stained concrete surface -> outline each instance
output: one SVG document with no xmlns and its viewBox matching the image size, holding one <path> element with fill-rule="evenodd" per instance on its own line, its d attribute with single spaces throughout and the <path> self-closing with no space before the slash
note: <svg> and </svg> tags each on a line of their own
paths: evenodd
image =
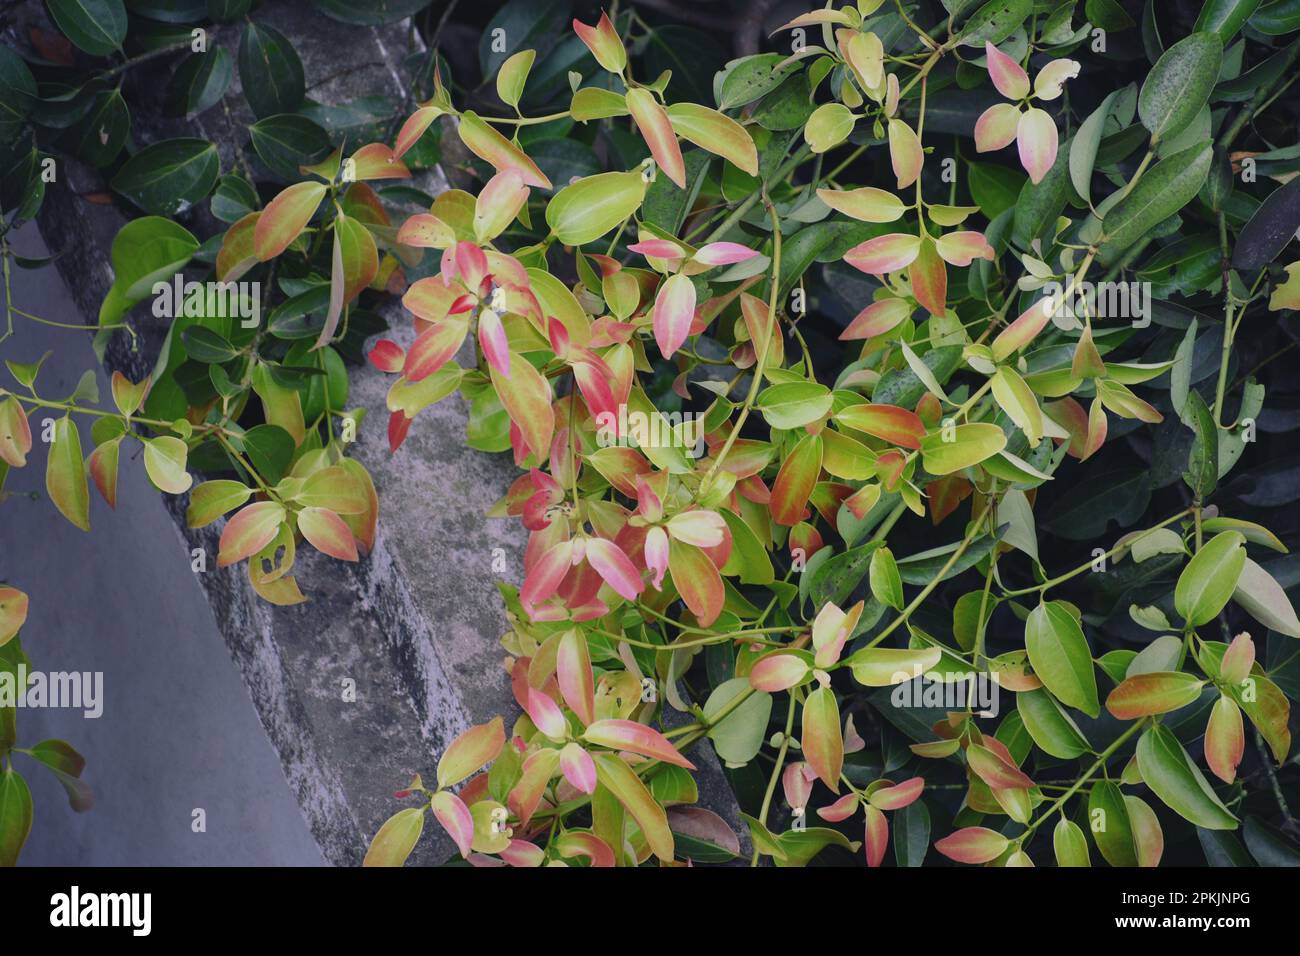
<svg viewBox="0 0 1300 956">
<path fill-rule="evenodd" d="M 69 740 L 88 759 L 84 778 L 94 790 L 97 805 L 85 815 L 72 812 L 60 784 L 33 760 L 17 754 L 15 764 L 32 788 L 36 812 L 32 832 L 20 862 L 27 865 L 323 865 L 323 856 L 306 823 L 189 563 L 188 551 L 161 496 L 147 483 L 138 455 L 123 456 L 117 511 L 112 511 L 92 492 L 92 534 L 83 533 L 59 516 L 44 492 L 45 447 L 39 440 L 40 414 L 32 416 L 37 439 L 28 467 L 11 472 L 5 489 L 12 495 L 0 505 L 0 577 L 29 593 L 31 614 L 21 637 L 36 670 L 103 672 L 104 715 L 92 720 L 73 710 L 19 710 L 20 746 L 53 737 Z M 43 326 L 18 317 L 14 335 L 0 346 L 0 357 L 28 362 L 53 349 L 38 378 L 42 396 L 67 396 L 85 369 L 96 369 L 102 396 L 108 400 L 108 381 L 92 353 L 89 333 Z M 50 267 L 39 271 L 14 270 L 13 296 L 19 308 L 56 321 L 81 322 L 81 316 L 58 272 Z M 12 240 L 20 256 L 47 254 L 35 227 L 28 224 Z M 192 812 L 199 807 L 206 812 L 206 832 L 192 832 Z M 83 445 L 88 451 L 89 433 L 83 423 Z"/>
</svg>

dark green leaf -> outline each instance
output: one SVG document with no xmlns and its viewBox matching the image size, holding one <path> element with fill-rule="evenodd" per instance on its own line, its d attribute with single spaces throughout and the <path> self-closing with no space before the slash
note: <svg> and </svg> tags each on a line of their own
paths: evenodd
<svg viewBox="0 0 1300 956">
<path fill-rule="evenodd" d="M 1216 33 L 1198 32 L 1190 35 L 1172 46 L 1164 52 L 1147 77 L 1139 94 L 1138 111 L 1143 124 L 1151 133 L 1153 142 L 1174 137 L 1186 127 L 1206 103 L 1218 77 L 1224 44 Z"/>
<path fill-rule="evenodd" d="M 122 0 L 47 0 L 46 6 L 54 22 L 75 46 L 94 56 L 105 56 L 121 48 L 127 32 L 127 15 Z"/>
<path fill-rule="evenodd" d="M 1300 176 L 1272 191 L 1240 232 L 1233 253 L 1233 267 L 1249 271 L 1261 268 L 1273 261 L 1294 237 L 1300 226 Z"/>
<path fill-rule="evenodd" d="M 164 100 L 164 109 L 170 114 L 176 116 L 191 116 L 201 112 L 216 104 L 224 95 L 234 75 L 234 65 L 229 53 L 224 48 L 216 47 L 210 51 L 192 54 L 182 61 L 171 78 Z"/>
<path fill-rule="evenodd" d="M 146 211 L 158 215 L 172 216 L 205 197 L 215 184 L 220 168 L 219 157 L 215 145 L 200 139 L 178 138 L 152 144 L 134 155 L 124 164 L 112 181 L 112 188 Z"/>
<path fill-rule="evenodd" d="M 302 178 L 299 167 L 315 164 L 329 154 L 331 147 L 329 135 L 320 126 L 303 116 L 292 114 L 281 114 L 264 118 L 251 126 L 249 130 L 254 150 L 271 171 L 282 179 L 296 181 Z"/>
<path fill-rule="evenodd" d="M 302 104 L 305 93 L 305 79 L 301 60 L 288 39 L 273 28 L 249 22 L 244 28 L 238 52 L 238 69 L 243 93 L 255 115 L 260 118 L 277 114 L 295 112 Z"/>
</svg>

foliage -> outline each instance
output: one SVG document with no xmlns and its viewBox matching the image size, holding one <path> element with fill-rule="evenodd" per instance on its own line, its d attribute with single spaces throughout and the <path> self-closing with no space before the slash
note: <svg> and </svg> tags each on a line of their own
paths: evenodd
<svg viewBox="0 0 1300 956">
<path fill-rule="evenodd" d="M 530 533 L 521 587 L 504 587 L 511 686 L 522 713 L 468 729 L 438 759 L 434 788 L 416 776 L 370 846 L 368 865 L 401 865 L 432 815 L 472 864 L 727 862 L 741 852 L 735 832 L 697 802 L 697 743 L 710 739 L 745 809 L 754 862 L 941 862 L 1002 865 L 1296 862 L 1290 716 L 1300 624 L 1285 591 L 1296 581 L 1284 508 L 1300 493 L 1293 460 L 1277 455 L 1294 418 L 1294 385 L 1269 362 L 1293 348 L 1300 264 L 1282 265 L 1300 222 L 1293 98 L 1300 18 L 1290 1 L 1211 0 L 1182 18 L 1114 2 L 1004 0 L 830 5 L 782 25 L 769 52 L 701 64 L 707 38 L 624 7 L 565 25 L 564 5 L 514 1 L 483 27 L 478 86 L 432 54 L 423 61 L 420 102 L 360 148 L 316 124 L 291 41 L 253 18 L 242 25 L 236 64 L 195 51 L 176 67 L 172 99 L 183 113 L 213 108 L 237 69 L 256 120 L 249 129 L 258 175 L 224 172 L 213 144 L 183 137 L 120 156 L 130 121 L 108 68 L 59 97 L 6 51 L 0 75 L 19 107 L 7 126 L 16 168 L 35 170 L 53 117 L 141 216 L 120 231 L 99 331 L 102 344 L 161 280 L 194 263 L 225 283 L 256 277 L 276 303 L 247 327 L 208 294 L 188 297 L 148 381 L 113 380 L 115 411 L 95 410 L 89 477 L 112 505 L 121 443 L 142 442 L 149 478 L 165 493 L 188 493 L 191 526 L 224 520 L 219 565 L 245 563 L 251 587 L 277 605 L 306 600 L 291 570 L 298 541 L 355 562 L 374 545 L 379 505 L 366 470 L 346 453 L 363 415 L 347 408 L 346 358 L 379 329 L 365 303 L 398 291 L 412 324 L 372 343 L 367 360 L 389 375 L 387 437 L 396 454 L 421 410 L 458 392 L 468 403 L 472 446 L 510 454 L 523 472 L 491 514 L 521 521 Z M 26 416 L 36 408 L 62 409 L 48 462 L 49 497 L 70 521 L 88 528 L 89 497 L 76 421 L 94 396 L 53 400 L 34 391 L 35 367 L 9 364 L 23 389 L 0 404 L 0 451 L 10 467 L 24 464 Z M 57 25 L 84 54 L 100 58 L 123 43 L 110 0 Z M 441 135 L 448 162 L 481 186 L 443 191 L 406 216 L 411 170 L 433 160 Z M 224 227 L 203 241 L 176 221 L 203 200 Z M 37 178 L 4 203 L 17 221 L 35 214 Z"/>
</svg>

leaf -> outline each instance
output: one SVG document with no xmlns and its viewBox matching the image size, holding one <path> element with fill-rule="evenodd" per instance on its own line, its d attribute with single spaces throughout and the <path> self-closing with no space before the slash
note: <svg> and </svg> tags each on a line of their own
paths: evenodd
<svg viewBox="0 0 1300 956">
<path fill-rule="evenodd" d="M 121 48 L 126 36 L 128 23 L 126 11 L 122 0 L 47 0 L 46 6 L 54 22 L 75 46 L 93 56 L 106 56 Z"/>
<path fill-rule="evenodd" d="M 62 514 L 73 524 L 84 531 L 89 531 L 89 493 L 77 424 L 68 416 L 55 420 L 54 439 L 49 448 L 45 480 L 46 488 L 51 500 Z"/>
<path fill-rule="evenodd" d="M 722 157 L 744 172 L 752 176 L 760 174 L 757 150 L 750 133 L 736 121 L 722 113 L 694 103 L 675 103 L 667 106 L 667 114 L 673 129 L 678 135 L 699 147 Z"/>
<path fill-rule="evenodd" d="M 1225 531 L 1217 535 L 1204 545 L 1181 572 L 1175 590 L 1175 608 L 1192 626 L 1199 626 L 1210 621 L 1221 611 L 1233 594 L 1247 558 L 1243 545 L 1244 538 L 1235 531 Z"/>
<path fill-rule="evenodd" d="M 647 184 L 638 171 L 604 173 L 581 179 L 561 189 L 546 207 L 546 221 L 559 240 L 566 245 L 581 245 L 599 238 L 620 224 L 639 208 L 645 195 Z"/>
<path fill-rule="evenodd" d="M 674 855 L 674 840 L 664 809 L 655 800 L 634 771 L 620 758 L 611 754 L 600 753 L 593 755 L 599 782 L 611 792 L 636 821 L 653 853 L 663 862 L 671 862 Z"/>
<path fill-rule="evenodd" d="M 1137 761 L 1143 780 L 1166 805 L 1197 826 L 1215 830 L 1234 830 L 1238 822 L 1219 799 L 1172 732 L 1166 726 L 1157 724 L 1144 732 L 1137 745 Z"/>
<path fill-rule="evenodd" d="M 900 649 L 875 647 L 868 647 L 857 651 L 844 661 L 860 684 L 870 687 L 887 687 L 908 681 L 924 675 L 939 662 L 943 651 L 938 647 Z"/>
<path fill-rule="evenodd" d="M 496 717 L 488 722 L 471 727 L 457 736 L 446 749 L 440 758 L 437 767 L 438 788 L 443 789 L 456 785 L 481 769 L 496 758 L 505 744 L 505 732 L 502 718 Z"/>
<path fill-rule="evenodd" d="M 242 90 L 255 116 L 262 118 L 274 115 L 295 113 L 303 103 L 305 95 L 305 78 L 302 63 L 291 42 L 280 32 L 270 27 L 249 21 L 242 32 L 237 58 Z"/>
<path fill-rule="evenodd" d="M 1061 602 L 1054 601 L 1038 605 L 1030 614 L 1026 622 L 1025 637 L 1028 654 L 1035 673 L 1051 693 L 1068 706 L 1074 707 L 1095 718 L 1099 712 L 1096 683 L 1090 650 L 1080 625 Z"/>
<path fill-rule="evenodd" d="M 1256 209 L 1238 235 L 1234 249 L 1232 263 L 1234 268 L 1245 271 L 1253 271 L 1264 267 L 1279 256 L 1300 229 L 1300 181 L 1294 178 L 1274 189 Z"/>
<path fill-rule="evenodd" d="M 234 74 L 234 64 L 227 50 L 218 46 L 215 50 L 189 55 L 175 71 L 168 86 L 165 101 L 166 110 L 175 116 L 193 116 L 211 107 L 221 100 L 229 86 Z"/>
<path fill-rule="evenodd" d="M 900 867 L 919 867 L 923 865 L 929 845 L 931 826 L 930 814 L 928 808 L 923 800 L 917 800 L 893 814 L 894 835 L 893 842 L 896 863 Z"/>
<path fill-rule="evenodd" d="M 795 429 L 820 419 L 831 409 L 833 398 L 831 391 L 819 383 L 803 381 L 795 381 L 771 386 L 760 393 L 755 404 L 771 427 L 777 429 Z"/>
<path fill-rule="evenodd" d="M 541 460 L 548 454 L 555 425 L 554 414 L 551 404 L 551 391 L 548 382 L 533 366 L 520 356 L 511 353 L 509 378 L 496 368 L 490 370 L 492 384 L 511 419 L 519 429 L 527 446 Z"/>
<path fill-rule="evenodd" d="M 26 621 L 29 604 L 28 596 L 23 592 L 11 587 L 0 586 L 0 647 L 9 642 L 18 632 Z"/>
<path fill-rule="evenodd" d="M 33 811 L 31 793 L 25 780 L 10 766 L 0 772 L 0 867 L 14 867 L 31 830 Z"/>
<path fill-rule="evenodd" d="M 1242 566 L 1233 595 L 1233 600 L 1254 618 L 1271 630 L 1295 638 L 1300 638 L 1300 621 L 1282 586 L 1262 567 L 1248 557 Z"/>
<path fill-rule="evenodd" d="M 848 108 L 840 103 L 831 102 L 821 105 L 809 118 L 804 128 L 804 138 L 814 154 L 823 153 L 845 141 L 853 130 L 856 118 Z"/>
<path fill-rule="evenodd" d="M 1088 811 L 1091 832 L 1101 854 L 1112 867 L 1123 868 L 1137 867 L 1138 861 L 1131 819 L 1123 794 L 1115 783 L 1108 780 L 1095 782 L 1089 796 Z"/>
<path fill-rule="evenodd" d="M 372 840 L 362 863 L 362 867 L 399 867 L 403 865 L 413 850 L 422 833 L 425 819 L 425 806 L 406 808 L 397 812 L 383 824 Z"/>
<path fill-rule="evenodd" d="M 288 187 L 279 193 L 259 216 L 256 222 L 253 242 L 255 254 L 259 260 L 265 261 L 281 254 L 301 233 L 313 216 L 328 188 L 324 183 L 305 181 Z"/>
<path fill-rule="evenodd" d="M 189 528 L 199 528 L 205 526 L 246 501 L 252 495 L 252 490 L 241 482 L 224 479 L 206 481 L 194 488 L 191 492 L 186 512 L 186 523 Z"/>
<path fill-rule="evenodd" d="M 1028 733 L 1038 747 L 1050 755 L 1065 760 L 1074 759 L 1091 749 L 1088 741 L 1076 724 L 1049 693 L 1041 688 L 1019 692 L 1016 696 L 1017 710 Z"/>
<path fill-rule="evenodd" d="M 1100 256 L 1103 264 L 1111 263 L 1136 240 L 1147 234 L 1156 226 L 1181 209 L 1197 195 L 1208 173 L 1213 156 L 1212 147 L 1208 143 L 1187 148 L 1159 161 L 1142 177 L 1128 194 L 1107 211 L 1102 223 L 1103 235 Z"/>
<path fill-rule="evenodd" d="M 979 463 L 998 453 L 1006 446 L 1007 438 L 1000 427 L 987 423 L 970 423 L 957 426 L 950 433 L 953 439 L 946 442 L 942 431 L 929 434 L 921 442 L 922 462 L 926 471 L 937 476 L 950 474 Z"/>
<path fill-rule="evenodd" d="M 904 603 L 904 597 L 901 578 L 896 561 L 888 548 L 881 547 L 873 552 L 869 572 L 869 585 L 873 596 L 884 605 L 902 611 Z"/>
<path fill-rule="evenodd" d="M 1134 674 L 1123 681 L 1111 692 L 1106 701 L 1106 709 L 1118 720 L 1130 720 L 1174 711 L 1194 702 L 1200 698 L 1204 682 L 1191 674 L 1174 671 L 1158 671 Z"/>
<path fill-rule="evenodd" d="M 1235 35 L 1261 4 L 1261 0 L 1206 0 L 1193 27 L 1194 32 L 1215 32 L 1226 45 Z"/>
<path fill-rule="evenodd" d="M 1033 12 L 1033 0 L 989 0 L 967 20 L 960 32 L 960 38 L 963 45 L 982 48 L 986 43 L 999 44 L 1013 33 Z"/>
<path fill-rule="evenodd" d="M 498 96 L 503 102 L 512 107 L 517 107 L 522 96 L 528 76 L 536 56 L 536 50 L 526 49 L 513 54 L 501 65 L 496 78 L 496 88 Z"/>
<path fill-rule="evenodd" d="M 465 111 L 461 115 L 457 130 L 462 141 L 469 150 L 499 171 L 513 169 L 518 172 L 526 185 L 548 190 L 552 188 L 551 182 L 528 156 L 517 146 L 498 132 L 472 111 Z"/>
<path fill-rule="evenodd" d="M 833 690 L 829 687 L 820 687 L 808 696 L 804 703 L 801 740 L 803 754 L 809 765 L 825 785 L 834 793 L 838 793 L 840 776 L 844 759 L 844 745 L 841 730 L 840 714 Z"/>
<path fill-rule="evenodd" d="M 220 171 L 220 159 L 215 145 L 204 140 L 189 138 L 176 138 L 158 142 L 144 148 L 127 160 L 112 179 L 112 188 L 147 212 L 162 216 L 175 216 L 207 196 L 215 184 Z"/>
<path fill-rule="evenodd" d="M 1081 828 L 1073 822 L 1062 816 L 1053 831 L 1053 848 L 1058 867 L 1090 867 L 1090 862 L 1087 841 Z"/>
<path fill-rule="evenodd" d="M 299 530 L 305 539 L 321 552 L 341 560 L 350 561 L 358 561 L 358 554 L 354 537 L 348 525 L 334 512 L 324 508 L 314 507 L 302 508 L 297 517 Z"/>
<path fill-rule="evenodd" d="M 253 147 L 259 157 L 275 175 L 287 181 L 299 178 L 300 167 L 309 166 L 321 160 L 332 151 L 329 136 L 323 128 L 305 117 L 294 114 L 278 114 L 264 118 L 248 128 Z"/>
<path fill-rule="evenodd" d="M 1139 93 L 1138 113 L 1143 125 L 1152 133 L 1152 144 L 1177 136 L 1206 104 L 1218 78 L 1223 52 L 1223 42 L 1217 34 L 1197 31 L 1169 47 L 1151 69 Z"/>
<path fill-rule="evenodd" d="M 1091 201 L 1090 192 L 1092 175 L 1098 149 L 1113 103 L 1122 91 L 1116 90 L 1108 94 L 1101 104 L 1081 125 L 1070 143 L 1068 162 L 1071 182 L 1078 193 L 1086 201 Z"/>
<path fill-rule="evenodd" d="M 719 758 L 729 766 L 743 766 L 752 760 L 763 744 L 772 707 L 772 695 L 759 691 L 752 691 L 747 678 L 741 677 L 725 681 L 713 690 L 703 706 L 705 720 L 711 724 L 708 735 Z M 739 694 L 749 694 L 745 701 L 731 708 Z M 725 709 L 729 709 L 729 713 L 714 725 L 713 720 Z"/>
<path fill-rule="evenodd" d="M 615 719 L 602 719 L 592 723 L 583 731 L 582 740 L 614 750 L 627 750 L 655 760 L 692 770 L 696 767 L 680 753 L 662 734 L 647 726 L 631 720 Z"/>
<path fill-rule="evenodd" d="M 171 494 L 181 494 L 188 490 L 194 481 L 185 469 L 188 449 L 184 441 L 174 436 L 161 436 L 145 440 L 144 445 L 144 464 L 148 477 L 159 490 Z"/>
<path fill-rule="evenodd" d="M 1009 842 L 1005 836 L 987 828 L 971 826 L 960 829 L 935 843 L 935 849 L 956 862 L 971 864 L 987 863 L 997 858 L 1007 849 Z"/>
</svg>

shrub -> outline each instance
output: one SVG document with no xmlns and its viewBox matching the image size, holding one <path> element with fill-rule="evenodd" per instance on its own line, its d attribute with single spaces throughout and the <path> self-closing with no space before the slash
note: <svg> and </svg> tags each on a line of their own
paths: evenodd
<svg viewBox="0 0 1300 956">
<path fill-rule="evenodd" d="M 371 843 L 367 865 L 401 865 L 432 814 L 472 864 L 724 862 L 740 854 L 738 837 L 720 814 L 699 806 L 694 771 L 707 737 L 736 789 L 756 862 L 897 862 L 1089 865 L 1297 860 L 1289 725 L 1300 624 L 1286 595 L 1292 565 L 1265 561 L 1292 529 L 1272 510 L 1295 499 L 1293 466 L 1278 459 L 1294 388 L 1271 362 L 1289 350 L 1300 277 L 1279 265 L 1300 222 L 1294 135 L 1294 4 L 1216 1 L 1169 21 L 1114 2 L 861 3 L 806 12 L 780 27 L 770 51 L 712 63 L 713 39 L 629 10 L 559 25 L 555 6 L 510 3 L 482 29 L 481 68 L 499 100 L 429 55 L 420 102 L 369 145 L 340 144 L 312 120 L 293 46 L 254 19 L 237 30 L 258 177 L 221 171 L 213 144 L 173 138 L 119 159 L 126 107 L 117 90 L 81 87 L 110 137 L 81 138 L 82 158 L 116 168 L 113 190 L 143 212 L 115 240 L 116 281 L 99 315 L 101 344 L 154 287 L 194 261 L 228 284 L 256 276 L 269 293 L 264 322 L 246 323 L 211 286 L 185 295 L 155 375 L 139 384 L 114 375 L 115 412 L 97 411 L 88 474 L 111 505 L 121 446 L 141 441 L 149 477 L 165 493 L 188 493 L 191 527 L 223 518 L 219 565 L 246 563 L 251 587 L 276 605 L 306 600 L 291 569 L 300 540 L 340 560 L 357 561 L 374 545 L 379 505 L 365 469 L 346 454 L 364 413 L 347 409 L 346 357 L 378 330 L 368 301 L 397 290 L 412 322 L 368 346 L 367 361 L 389 375 L 387 438 L 395 454 L 421 410 L 458 392 L 468 403 L 473 447 L 511 454 L 522 472 L 492 515 L 521 521 L 530 534 L 520 587 L 503 587 L 515 713 L 465 731 L 438 758 L 432 787 L 416 775 Z M 57 402 L 34 391 L 35 366 L 10 366 L 24 388 L 0 404 L 0 453 L 22 466 L 32 409 L 64 409 L 48 464 L 50 498 L 69 520 L 87 528 L 89 500 L 75 417 L 87 396 Z M 196 51 L 176 67 L 172 97 L 190 112 L 220 101 L 235 64 Z M 422 198 L 398 182 L 440 154 L 476 185 Z M 226 226 L 203 242 L 176 220 L 203 199 Z M 38 97 L 27 68 L 9 53 L 2 76 L 24 105 Z M 32 172 L 17 218 L 32 215 L 40 146 L 15 161 Z M 94 56 L 96 39 L 56 16 L 67 38 Z M 49 114 L 35 109 L 14 121 L 30 134 Z"/>
</svg>

